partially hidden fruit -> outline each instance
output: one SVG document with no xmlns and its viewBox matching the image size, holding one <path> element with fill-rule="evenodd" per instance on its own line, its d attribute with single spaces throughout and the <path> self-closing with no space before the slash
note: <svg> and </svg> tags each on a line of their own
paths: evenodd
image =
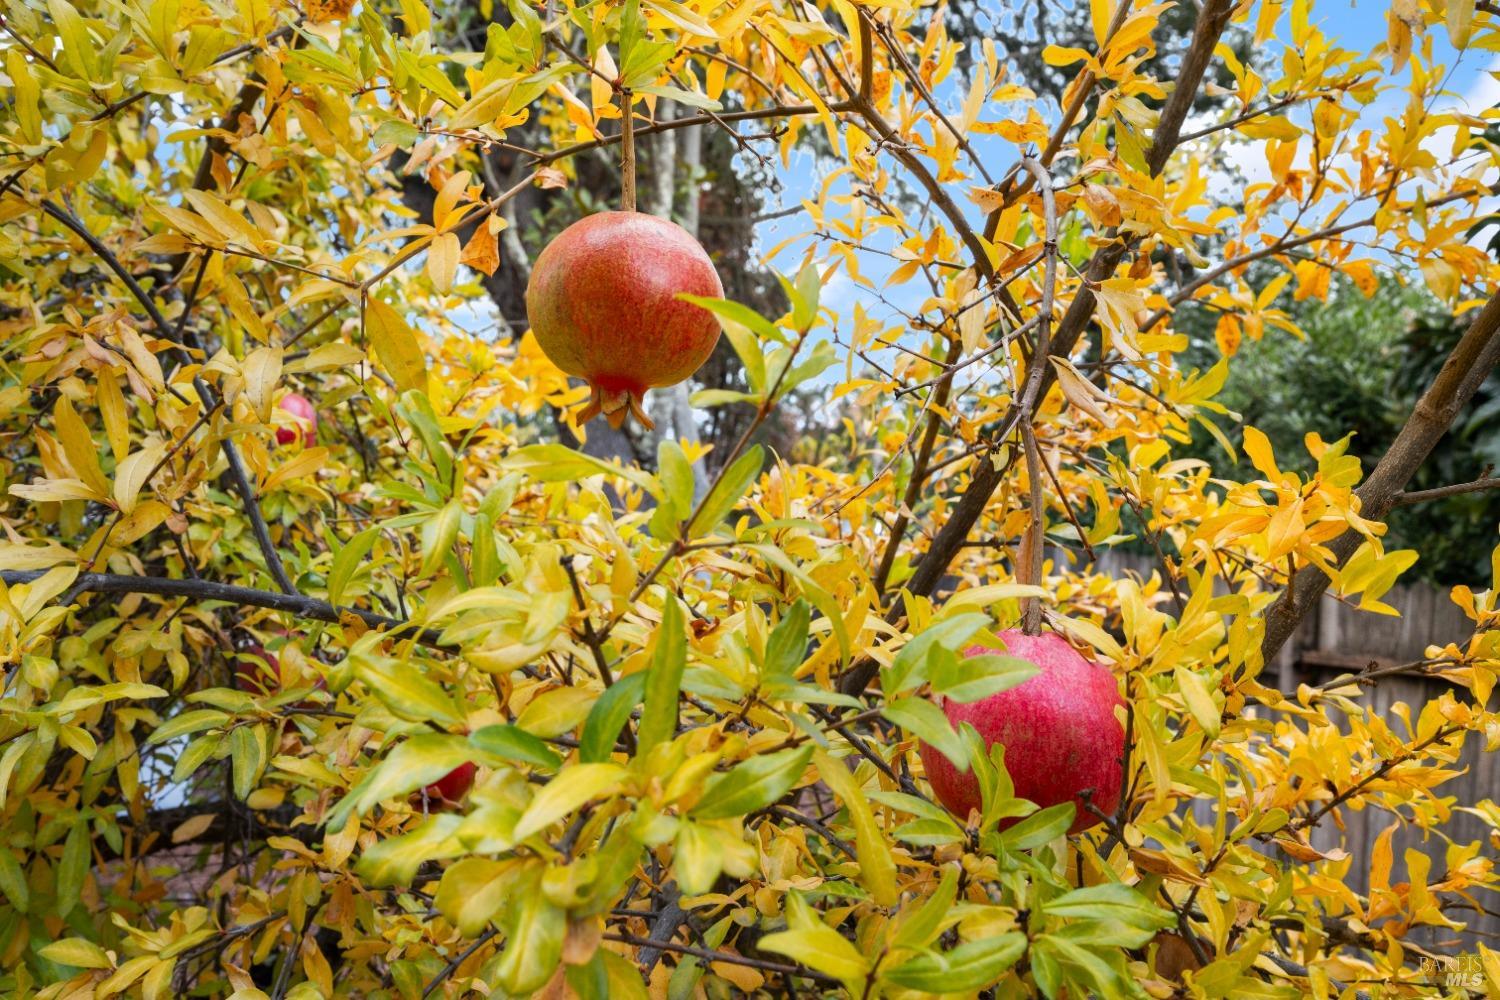
<svg viewBox="0 0 1500 1000">
<path fill-rule="evenodd" d="M 449 803 L 455 804 L 461 802 L 473 786 L 477 770 L 476 765 L 471 762 L 464 762 L 437 781 L 424 787 L 412 796 L 414 804 L 421 805 L 424 799 L 429 807 Z"/>
<path fill-rule="evenodd" d="M 318 419 L 315 407 L 307 398 L 296 392 L 292 392 L 285 395 L 277 405 L 280 409 L 293 417 L 295 426 L 286 423 L 277 427 L 275 434 L 277 443 L 284 446 L 292 443 L 300 436 L 305 447 L 311 447 L 315 442 Z"/>
<path fill-rule="evenodd" d="M 1073 800 L 1077 811 L 1070 833 L 1079 832 L 1101 822 L 1086 806 L 1081 793 L 1091 789 L 1088 801 L 1101 812 L 1111 815 L 1118 805 L 1122 789 L 1124 733 L 1114 709 L 1123 704 L 1111 671 L 1082 657 L 1063 637 L 1050 633 L 1030 637 L 1016 629 L 1000 633 L 1006 649 L 975 646 L 964 651 L 966 656 L 994 653 L 1025 659 L 1040 668 L 1040 672 L 1020 685 L 972 703 L 947 702 L 941 707 L 956 730 L 965 721 L 974 726 L 987 745 L 1004 744 L 1006 768 L 1014 784 L 1014 794 L 1044 808 Z M 928 779 L 940 802 L 960 818 L 982 805 L 977 781 L 972 771 L 962 773 L 940 752 L 923 742 L 920 752 Z"/>
<path fill-rule="evenodd" d="M 275 693 L 281 687 L 281 670 L 279 658 L 258 644 L 252 644 L 239 651 L 234 663 L 234 684 L 239 690 L 261 695 Z"/>
<path fill-rule="evenodd" d="M 254 643 L 239 650 L 233 663 L 233 677 L 236 688 L 249 693 L 265 696 L 277 694 L 282 688 L 284 679 L 283 668 L 278 657 L 259 644 Z M 312 685 L 315 690 L 326 690 L 326 681 L 321 677 L 315 677 Z"/>
<path fill-rule="evenodd" d="M 653 426 L 641 405 L 646 389 L 673 385 L 693 375 L 711 355 L 720 333 L 719 322 L 709 310 L 678 298 L 679 293 L 722 298 L 723 288 L 707 253 L 685 230 L 668 220 L 634 212 L 604 212 L 586 217 L 567 228 L 542 251 L 535 262 L 526 294 L 528 317 L 539 346 L 560 370 L 587 380 L 593 389 L 590 402 L 579 415 L 580 423 L 602 413 L 617 428 L 632 414 L 648 428 Z"/>
</svg>

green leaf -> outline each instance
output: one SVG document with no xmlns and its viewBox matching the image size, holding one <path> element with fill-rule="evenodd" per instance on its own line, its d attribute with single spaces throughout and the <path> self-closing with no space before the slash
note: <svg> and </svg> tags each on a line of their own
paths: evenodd
<svg viewBox="0 0 1500 1000">
<path fill-rule="evenodd" d="M 952 865 L 944 867 L 939 887 L 913 912 L 903 911 L 904 918 L 897 926 L 891 944 L 893 948 L 923 948 L 939 935 L 945 926 L 959 917 L 951 910 L 956 899 L 958 868 Z"/>
<path fill-rule="evenodd" d="M 409 885 L 420 865 L 429 860 L 441 860 L 467 851 L 455 836 L 463 818 L 450 813 L 443 813 L 432 817 L 407 834 L 380 840 L 364 852 L 356 866 L 356 873 L 373 886 Z"/>
<path fill-rule="evenodd" d="M 805 772 L 814 748 L 808 745 L 753 757 L 712 779 L 691 814 L 698 819 L 719 819 L 743 816 L 774 803 L 789 791 Z"/>
<path fill-rule="evenodd" d="M 15 856 L 7 846 L 0 844 L 0 895 L 20 913 L 27 913 L 29 909 L 29 889 L 26 876 Z"/>
<path fill-rule="evenodd" d="M 647 671 L 643 671 L 620 678 L 595 701 L 585 722 L 580 740 L 580 760 L 584 763 L 597 763 L 609 760 L 621 731 L 635 708 L 641 701 L 646 687 Z"/>
<path fill-rule="evenodd" d="M 961 771 L 968 771 L 969 759 L 963 743 L 951 725 L 943 710 L 931 702 L 919 697 L 910 697 L 888 703 L 882 709 L 882 715 L 908 730 L 939 751 Z"/>
<path fill-rule="evenodd" d="M 1167 928 L 1175 923 L 1175 916 L 1157 906 L 1135 889 L 1121 883 L 1109 882 L 1073 890 L 1042 905 L 1041 909 L 1049 916 L 1093 920 L 1111 920 L 1133 927 L 1155 931 Z"/>
<path fill-rule="evenodd" d="M 802 664 L 806 656 L 810 622 L 810 611 L 806 601 L 799 599 L 788 610 L 772 632 L 767 641 L 762 669 L 762 676 L 769 679 L 791 680 L 797 667 Z"/>
<path fill-rule="evenodd" d="M 515 868 L 505 862 L 471 856 L 455 862 L 444 872 L 433 902 L 436 909 L 468 939 L 479 935 L 505 904 L 513 880 L 505 877 Z"/>
<path fill-rule="evenodd" d="M 567 925 L 567 912 L 552 903 L 540 887 L 540 868 L 532 868 L 528 874 L 534 875 L 530 882 L 517 885 L 503 921 L 506 945 L 494 967 L 496 979 L 509 996 L 530 996 L 550 979 L 560 962 Z"/>
<path fill-rule="evenodd" d="M 502 569 L 502 565 L 497 547 L 493 516 L 482 510 L 474 516 L 473 535 L 470 541 L 470 584 L 474 587 L 492 587 L 498 582 Z"/>
<path fill-rule="evenodd" d="M 111 969 L 113 964 L 103 948 L 91 941 L 82 938 L 72 937 L 52 942 L 40 948 L 37 953 L 42 957 L 63 966 L 81 969 Z"/>
<path fill-rule="evenodd" d="M 846 938 L 825 924 L 797 892 L 791 892 L 785 897 L 789 930 L 764 936 L 758 942 L 758 949 L 782 954 L 807 967 L 842 980 L 847 984 L 862 980 L 870 970 L 870 960 Z"/>
<path fill-rule="evenodd" d="M 716 830 L 707 825 L 684 820 L 679 823 L 674 842 L 673 867 L 681 894 L 692 896 L 710 891 L 722 870 L 723 852 Z"/>
<path fill-rule="evenodd" d="M 837 797 L 843 802 L 855 831 L 855 844 L 860 880 L 880 906 L 893 906 L 898 900 L 895 864 L 882 828 L 878 824 L 866 795 L 845 764 L 820 749 L 815 749 L 815 756 L 820 776 Z"/>
<path fill-rule="evenodd" d="M 969 992 L 982 989 L 996 982 L 1024 953 L 1027 943 L 1026 935 L 1019 932 L 1011 932 L 962 944 L 946 952 L 927 952 L 891 968 L 883 974 L 882 979 L 908 989 L 940 994 Z"/>
<path fill-rule="evenodd" d="M 983 654 L 964 658 L 939 659 L 932 662 L 930 682 L 934 691 L 956 702 L 970 703 L 1018 686 L 1038 674 L 1041 670 L 1036 664 L 1020 658 L 995 654 Z"/>
<path fill-rule="evenodd" d="M 617 45 L 619 62 L 622 67 L 630 65 L 631 58 L 637 44 L 645 37 L 646 27 L 645 22 L 640 13 L 638 0 L 628 0 L 621 11 L 620 20 L 619 37 Z"/>
<path fill-rule="evenodd" d="M 81 820 L 72 824 L 65 842 L 62 857 L 56 872 L 56 909 L 58 917 L 66 917 L 79 900 L 85 879 L 92 863 L 91 844 L 87 823 Z"/>
<path fill-rule="evenodd" d="M 266 763 L 265 741 L 263 737 L 263 727 L 259 725 L 246 725 L 235 728 L 230 735 L 233 789 L 236 796 L 242 800 L 248 797 L 258 781 Z"/>
<path fill-rule="evenodd" d="M 782 279 L 782 283 L 787 292 L 792 305 L 792 324 L 799 332 L 810 329 L 817 317 L 821 287 L 821 279 L 813 260 L 808 260 L 799 271 L 793 284 Z"/>
<path fill-rule="evenodd" d="M 934 650 L 958 651 L 978 630 L 990 624 L 989 616 L 978 613 L 964 613 L 932 624 L 905 644 L 897 654 L 890 666 L 882 670 L 882 689 L 890 696 L 919 686 L 927 681 L 929 660 Z"/>
<path fill-rule="evenodd" d="M 151 733 L 147 739 L 147 743 L 163 743 L 176 737 L 210 728 L 221 727 L 232 718 L 227 712 L 210 709 L 200 709 L 182 713 L 169 719 Z"/>
<path fill-rule="evenodd" d="M 391 712 L 402 719 L 421 722 L 437 722 L 445 726 L 459 726 L 464 718 L 456 709 L 452 700 L 439 685 L 427 679 L 416 665 L 362 650 L 351 655 L 355 672 Z"/>
<path fill-rule="evenodd" d="M 665 518 L 669 518 L 673 529 L 693 510 L 695 483 L 691 464 L 679 443 L 670 438 L 664 438 L 658 448 L 658 477 L 660 481 L 663 497 L 658 509 Z M 665 538 L 675 537 L 675 531 Z"/>
<path fill-rule="evenodd" d="M 476 751 L 466 737 L 443 733 L 422 733 L 409 738 L 393 747 L 381 762 L 370 769 L 363 778 L 328 815 L 326 822 L 330 829 L 343 830 L 351 812 L 365 814 L 380 802 L 406 795 L 441 779 L 458 766 L 472 761 Z"/>
<path fill-rule="evenodd" d="M 1006 849 L 1017 851 L 1031 850 L 1049 843 L 1061 836 L 1070 828 L 1075 818 L 1075 805 L 1071 802 L 1064 802 L 1039 810 L 998 834 Z"/>
<path fill-rule="evenodd" d="M 539 482 L 576 481 L 600 474 L 626 480 L 661 501 L 661 488 L 656 479 L 638 468 L 616 465 L 558 444 L 534 444 L 512 451 L 500 464 L 503 469 L 522 473 Z"/>
<path fill-rule="evenodd" d="M 703 409 L 734 403 L 759 403 L 761 398 L 758 394 L 731 390 L 717 389 L 705 389 L 694 392 L 691 396 L 689 401 L 693 407 Z"/>
<path fill-rule="evenodd" d="M 712 111 L 718 111 L 722 109 L 722 104 L 708 97 L 704 94 L 668 85 L 649 85 L 635 88 L 635 93 L 656 95 L 669 98 L 685 105 L 706 109 Z"/>
<path fill-rule="evenodd" d="M 513 725 L 495 724 L 480 729 L 470 734 L 468 740 L 471 745 L 488 754 L 507 759 L 520 761 L 551 770 L 561 768 L 562 758 L 541 739 Z"/>
<path fill-rule="evenodd" d="M 453 478 L 453 460 L 452 451 L 444 436 L 437 416 L 425 391 L 408 390 L 402 394 L 396 411 L 414 430 L 444 489 L 442 495 L 448 495 Z"/>
<path fill-rule="evenodd" d="M 675 737 L 679 718 L 679 699 L 686 658 L 685 624 L 681 606 L 676 597 L 669 593 L 664 604 L 662 624 L 657 630 L 656 645 L 646 681 L 643 710 L 638 732 L 638 751 L 643 755 L 660 743 L 668 742 Z"/>
<path fill-rule="evenodd" d="M 329 603 L 337 606 L 343 603 L 344 592 L 356 573 L 364 563 L 382 529 L 378 526 L 373 526 L 356 534 L 338 549 L 329 571 L 327 589 Z"/>
<path fill-rule="evenodd" d="M 180 754 L 173 768 L 172 781 L 177 782 L 184 781 L 217 752 L 223 743 L 224 735 L 215 733 L 206 735 L 193 740 Z"/>
<path fill-rule="evenodd" d="M 685 533 L 690 538 L 712 532 L 743 498 L 749 488 L 759 476 L 764 465 L 764 448 L 757 444 L 750 448 L 733 463 L 720 477 L 705 499 L 697 514 L 688 526 Z"/>
<path fill-rule="evenodd" d="M 419 574 L 425 577 L 433 575 L 453 549 L 459 530 L 464 512 L 462 503 L 456 499 L 448 503 L 432 517 L 423 522 L 421 529 L 422 560 Z"/>
<path fill-rule="evenodd" d="M 565 768 L 538 792 L 516 825 L 513 835 L 517 842 L 525 840 L 573 812 L 591 800 L 618 791 L 628 772 L 622 766 L 612 763 L 582 763 Z"/>
<path fill-rule="evenodd" d="M 1174 671 L 1174 679 L 1191 715 L 1210 739 L 1216 738 L 1220 732 L 1221 720 L 1221 713 L 1202 677 L 1190 670 L 1179 666 Z"/>
</svg>

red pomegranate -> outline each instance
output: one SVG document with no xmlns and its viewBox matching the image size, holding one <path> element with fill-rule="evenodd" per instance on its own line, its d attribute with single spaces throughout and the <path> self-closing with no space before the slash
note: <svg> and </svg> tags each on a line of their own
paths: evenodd
<svg viewBox="0 0 1500 1000">
<path fill-rule="evenodd" d="M 255 643 L 241 649 L 233 663 L 233 677 L 236 689 L 261 696 L 273 695 L 279 691 L 283 682 L 283 672 L 279 658 L 259 644 Z M 315 677 L 313 684 L 314 690 L 326 690 L 326 680 L 322 677 Z"/>
<path fill-rule="evenodd" d="M 233 665 L 233 677 L 236 688 L 249 693 L 263 695 L 274 693 L 281 685 L 281 669 L 279 659 L 259 644 L 253 644 L 241 650 Z"/>
<path fill-rule="evenodd" d="M 668 220 L 634 212 L 602 212 L 575 222 L 544 248 L 535 263 L 526 294 L 528 316 L 539 345 L 558 368 L 589 381 L 594 394 L 579 419 L 585 421 L 602 412 L 613 426 L 619 427 L 631 413 L 647 427 L 653 426 L 641 403 L 646 389 L 673 385 L 691 376 L 710 357 L 721 330 L 713 313 L 676 297 L 681 293 L 722 298 L 723 288 L 707 253 L 685 230 Z"/>
<path fill-rule="evenodd" d="M 285 395 L 278 404 L 279 408 L 294 417 L 296 426 L 283 425 L 276 428 L 276 442 L 280 445 L 288 445 L 297 439 L 300 433 L 304 446 L 310 447 L 315 443 L 318 418 L 313 404 L 304 396 L 294 391 Z"/>
<path fill-rule="evenodd" d="M 1107 669 L 1084 658 L 1061 636 L 1051 633 L 1031 637 L 1016 629 L 999 633 L 1007 648 L 970 647 L 965 656 L 995 653 L 1017 657 L 1035 664 L 1041 671 L 1022 684 L 973 703 L 946 702 L 944 712 L 955 728 L 966 721 L 974 726 L 987 745 L 1005 745 L 1005 762 L 1017 797 L 1029 800 L 1044 808 L 1072 800 L 1077 810 L 1070 833 L 1077 833 L 1100 822 L 1097 816 L 1086 808 L 1079 793 L 1091 788 L 1089 802 L 1106 814 L 1115 811 L 1122 791 L 1124 731 L 1113 710 L 1122 703 L 1114 677 Z M 942 753 L 923 742 L 920 753 L 928 779 L 941 803 L 960 818 L 982 805 L 977 781 L 972 772 L 960 773 Z"/>
<path fill-rule="evenodd" d="M 477 770 L 476 764 L 465 761 L 442 778 L 414 793 L 412 797 L 413 803 L 420 806 L 424 797 L 430 805 L 439 805 L 445 803 L 457 803 L 463 800 L 473 786 Z"/>
</svg>

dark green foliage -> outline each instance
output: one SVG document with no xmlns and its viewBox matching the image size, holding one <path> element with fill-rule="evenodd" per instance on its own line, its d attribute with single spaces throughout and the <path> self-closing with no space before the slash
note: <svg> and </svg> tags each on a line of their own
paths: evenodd
<svg viewBox="0 0 1500 1000">
<path fill-rule="evenodd" d="M 1269 436 L 1281 465 L 1306 473 L 1314 467 L 1303 443 L 1306 434 L 1316 432 L 1329 442 L 1353 432 L 1352 454 L 1360 456 L 1368 473 L 1394 438 L 1423 391 L 1461 335 L 1466 321 L 1450 319 L 1425 290 L 1386 283 L 1368 300 L 1347 282 L 1336 282 L 1326 302 L 1292 302 L 1288 292 L 1279 303 L 1308 335 L 1304 342 L 1274 330 L 1258 342 L 1246 340 L 1231 363 L 1231 375 L 1219 400 Z M 1500 518 L 1500 493 L 1480 492 L 1399 508 L 1391 514 L 1387 548 L 1419 548 L 1423 556 L 1410 573 L 1444 584 L 1485 580 Z M 1500 465 L 1500 379 L 1491 376 L 1407 489 L 1419 490 L 1478 479 L 1491 465 Z M 1245 456 L 1232 469 L 1222 449 L 1204 432 L 1198 431 L 1190 452 L 1211 462 L 1218 476 L 1254 478 Z M 1213 317 L 1198 309 L 1188 322 L 1188 309 L 1178 315 L 1179 328 L 1193 331 L 1200 367 L 1218 360 L 1211 336 Z"/>
</svg>

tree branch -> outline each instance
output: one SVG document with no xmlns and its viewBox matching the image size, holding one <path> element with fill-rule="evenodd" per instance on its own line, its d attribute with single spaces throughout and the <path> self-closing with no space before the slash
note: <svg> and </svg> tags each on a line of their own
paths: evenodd
<svg viewBox="0 0 1500 1000">
<path fill-rule="evenodd" d="M 1420 491 L 1402 492 L 1396 494 L 1392 501 L 1392 507 L 1405 506 L 1442 499 L 1454 496 L 1500 488 L 1500 478 L 1482 478 L 1471 482 L 1457 484 Z"/>
<path fill-rule="evenodd" d="M 426 629 L 408 622 L 349 606 L 336 606 L 321 600 L 292 593 L 280 593 L 206 580 L 113 574 L 83 573 L 76 578 L 71 589 L 76 593 L 89 592 L 103 594 L 149 594 L 267 608 L 292 614 L 302 618 L 338 624 L 345 616 L 353 615 L 371 628 L 388 630 L 393 638 L 410 638 L 421 645 L 450 652 L 457 647 L 442 641 L 438 630 Z M 43 570 L 0 571 L 0 580 L 7 586 L 29 583 L 45 575 Z"/>
<path fill-rule="evenodd" d="M 69 212 L 49 200 L 41 201 L 42 210 L 81 239 L 109 270 L 119 277 L 131 294 L 142 306 L 161 337 L 173 345 L 172 350 L 182 368 L 192 367 L 196 362 L 154 301 L 114 253 Z M 231 478 L 240 497 L 270 575 L 285 594 L 297 593 L 279 557 L 242 461 L 232 441 L 224 437 L 219 442 L 227 461 Z M 193 384 L 204 407 L 211 412 L 218 407 L 219 401 L 213 389 L 200 376 L 194 375 Z"/>
<path fill-rule="evenodd" d="M 1007 462 L 977 460 L 970 482 L 921 560 L 906 588 L 913 595 L 928 596 L 941 580 L 1015 459 L 1014 453 Z M 1159 173 L 1176 144 L 1180 127 L 1222 31 L 1234 7 L 1234 0 L 1206 0 L 1200 13 L 1191 47 L 1184 56 L 1176 88 L 1162 114 L 1147 162 L 1153 176 Z M 1129 248 L 1126 242 L 1119 240 L 1097 250 L 1091 260 L 1086 275 L 1052 337 L 1050 353 L 1064 358 L 1070 355 L 1093 316 L 1095 299 L 1092 289 L 1111 276 Z M 1038 378 L 1029 386 L 1023 398 L 1011 407 L 996 443 L 1006 437 L 1035 400 L 1043 399 L 1057 377 L 1054 367 L 1042 364 Z M 860 693 L 875 675 L 879 666 L 867 657 L 848 669 L 839 686 L 846 693 Z M 894 621 L 904 612 L 899 601 L 887 616 Z"/>
</svg>

